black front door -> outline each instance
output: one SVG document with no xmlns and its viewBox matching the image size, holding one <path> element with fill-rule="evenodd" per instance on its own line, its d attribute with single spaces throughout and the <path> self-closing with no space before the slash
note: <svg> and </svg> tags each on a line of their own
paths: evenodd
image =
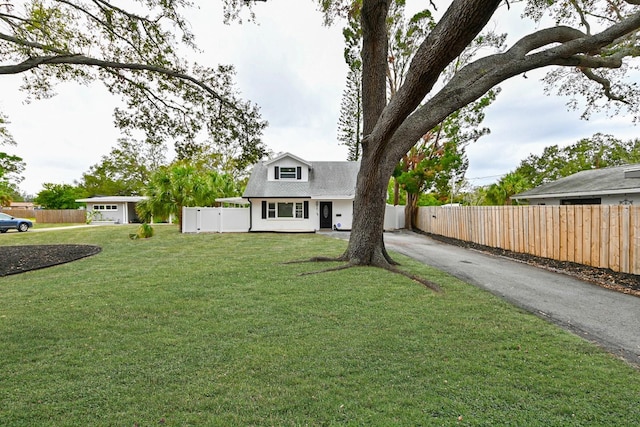
<svg viewBox="0 0 640 427">
<path fill-rule="evenodd" d="M 333 224 L 332 223 L 332 202 L 320 202 L 319 206 L 320 210 L 320 229 L 331 229 Z"/>
</svg>

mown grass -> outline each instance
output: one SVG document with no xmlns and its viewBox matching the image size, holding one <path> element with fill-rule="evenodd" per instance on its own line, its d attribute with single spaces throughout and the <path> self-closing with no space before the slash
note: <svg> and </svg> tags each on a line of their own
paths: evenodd
<svg viewBox="0 0 640 427">
<path fill-rule="evenodd" d="M 33 228 L 35 229 L 50 228 L 62 228 L 76 226 L 86 225 L 86 223 L 39 223 L 34 221 L 36 220 L 33 220 Z"/>
<path fill-rule="evenodd" d="M 396 254 L 405 267 L 438 283 L 446 291 L 439 295 L 414 282 L 379 269 L 363 268 L 303 276 L 297 274 L 323 268 L 323 264 L 282 264 L 286 261 L 318 255 L 339 255 L 347 243 L 316 235 L 244 234 L 181 235 L 172 226 L 157 226 L 153 239 L 129 240 L 137 226 L 109 226 L 51 232 L 2 235 L 0 244 L 83 243 L 102 245 L 101 254 L 62 266 L 0 278 L 0 426 L 267 425 L 446 425 L 578 426 L 583 425 L 632 425 L 640 419 L 640 372 L 594 346 L 457 279 Z"/>
</svg>

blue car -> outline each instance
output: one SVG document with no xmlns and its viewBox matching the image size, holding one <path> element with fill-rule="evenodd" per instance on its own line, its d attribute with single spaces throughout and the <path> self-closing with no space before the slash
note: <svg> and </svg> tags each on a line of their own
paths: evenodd
<svg viewBox="0 0 640 427">
<path fill-rule="evenodd" d="M 16 218 L 12 216 L 5 213 L 0 213 L 0 233 L 6 233 L 10 229 L 15 229 L 21 232 L 26 232 L 29 228 L 33 227 L 33 223 L 30 220 L 22 218 Z"/>
</svg>

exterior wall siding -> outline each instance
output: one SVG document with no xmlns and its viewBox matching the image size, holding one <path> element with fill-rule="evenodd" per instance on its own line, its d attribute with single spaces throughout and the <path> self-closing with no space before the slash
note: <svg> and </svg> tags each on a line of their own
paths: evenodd
<svg viewBox="0 0 640 427">
<path fill-rule="evenodd" d="M 269 164 L 268 170 L 268 174 L 267 179 L 270 181 L 276 180 L 275 173 L 275 168 L 285 168 L 289 167 L 296 168 L 301 167 L 301 177 L 300 181 L 305 181 L 305 182 L 309 180 L 309 166 L 288 157 L 286 157 L 278 161 Z"/>
<path fill-rule="evenodd" d="M 333 200 L 333 228 L 340 230 L 351 230 L 352 226 L 353 218 L 353 200 Z M 317 219 L 316 223 L 319 228 L 319 207 L 317 210 Z M 319 205 L 319 201 L 315 203 Z"/>
<path fill-rule="evenodd" d="M 251 219 L 252 223 L 250 231 L 274 231 L 297 232 L 312 232 L 318 229 L 316 223 L 318 219 L 317 207 L 313 202 L 308 199 L 251 199 Z M 309 218 L 262 218 L 262 201 L 271 202 L 292 203 L 303 202 L 305 201 L 309 202 Z"/>
<path fill-rule="evenodd" d="M 95 212 L 93 215 L 93 222 L 107 221 L 116 223 L 123 224 L 128 222 L 125 217 L 126 215 L 127 203 L 117 203 L 113 202 L 105 203 L 101 202 L 99 203 L 87 203 L 87 212 L 91 213 Z M 115 210 L 108 210 L 94 211 L 94 205 L 114 205 L 118 208 Z"/>
</svg>

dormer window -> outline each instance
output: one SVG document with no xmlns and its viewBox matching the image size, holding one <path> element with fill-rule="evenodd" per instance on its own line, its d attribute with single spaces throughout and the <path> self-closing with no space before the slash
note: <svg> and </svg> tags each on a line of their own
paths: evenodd
<svg viewBox="0 0 640 427">
<path fill-rule="evenodd" d="M 280 167 L 276 166 L 274 170 L 275 174 L 274 175 L 275 179 L 285 179 L 302 180 L 302 169 L 300 166 L 296 167 Z"/>
<path fill-rule="evenodd" d="M 296 177 L 296 168 L 294 167 L 281 167 L 280 170 L 280 178 L 283 179 L 295 179 Z"/>
</svg>

